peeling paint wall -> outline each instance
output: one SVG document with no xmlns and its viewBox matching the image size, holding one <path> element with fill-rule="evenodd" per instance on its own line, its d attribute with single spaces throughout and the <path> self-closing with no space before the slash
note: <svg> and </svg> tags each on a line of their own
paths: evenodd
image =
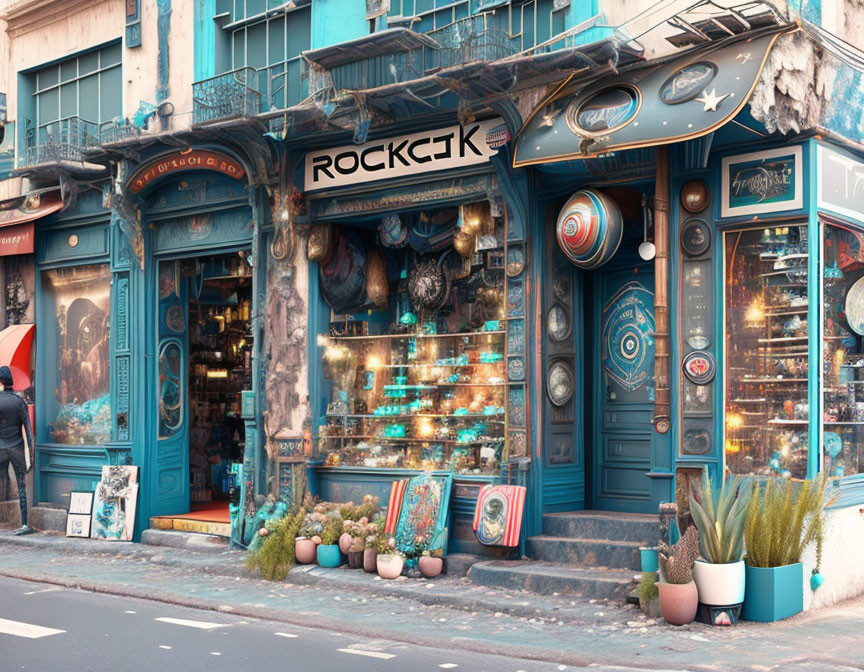
<svg viewBox="0 0 864 672">
<path fill-rule="evenodd" d="M 268 452 L 272 459 L 276 447 L 272 438 L 280 433 L 292 436 L 301 436 L 311 425 L 308 385 L 307 337 L 308 333 L 308 263 L 305 257 L 305 246 L 298 237 L 293 257 L 280 262 L 268 257 L 265 343 L 262 351 L 266 368 L 264 421 Z"/>
<path fill-rule="evenodd" d="M 826 59 L 821 49 L 803 33 L 797 32 L 780 37 L 769 55 L 750 101 L 750 110 L 753 117 L 764 124 L 769 133 L 779 131 L 784 134 L 795 133 L 817 126 L 822 118 L 824 106 L 831 101 L 836 73 L 831 59 Z"/>
</svg>

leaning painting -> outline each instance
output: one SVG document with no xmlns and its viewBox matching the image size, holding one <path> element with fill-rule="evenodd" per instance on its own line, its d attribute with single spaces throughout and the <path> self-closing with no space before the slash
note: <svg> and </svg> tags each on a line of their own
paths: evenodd
<svg viewBox="0 0 864 672">
<path fill-rule="evenodd" d="M 113 541 L 131 541 L 134 533 L 134 524 L 138 490 L 138 467 L 126 465 L 107 465 L 102 467 L 101 480 L 96 488 L 91 533 L 92 538 Z"/>
</svg>

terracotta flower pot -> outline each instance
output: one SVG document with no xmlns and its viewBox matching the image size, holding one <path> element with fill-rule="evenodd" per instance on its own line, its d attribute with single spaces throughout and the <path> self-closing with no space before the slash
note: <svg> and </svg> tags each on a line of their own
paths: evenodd
<svg viewBox="0 0 864 672">
<path fill-rule="evenodd" d="M 439 557 L 427 556 L 421 556 L 418 561 L 418 566 L 421 573 L 424 577 L 433 578 L 441 574 L 443 567 L 443 559 Z"/>
<path fill-rule="evenodd" d="M 404 567 L 404 559 L 401 555 L 395 554 L 379 554 L 376 561 L 378 574 L 381 578 L 388 579 L 395 579 L 401 575 Z"/>
<path fill-rule="evenodd" d="M 301 537 L 295 539 L 295 558 L 298 564 L 314 564 L 316 561 L 316 554 L 317 544 L 310 538 Z"/>
<path fill-rule="evenodd" d="M 363 559 L 364 551 L 349 551 L 348 555 L 348 563 L 349 569 L 361 569 L 363 566 Z"/>
<path fill-rule="evenodd" d="M 377 573 L 377 551 L 373 548 L 365 549 L 363 553 L 363 568 L 366 573 Z"/>
<path fill-rule="evenodd" d="M 338 544 L 341 552 L 346 555 L 350 552 L 350 548 L 352 543 L 352 538 L 349 533 L 345 532 L 340 536 Z"/>
<path fill-rule="evenodd" d="M 694 580 L 686 584 L 673 584 L 662 582 L 657 583 L 659 593 L 661 614 L 666 622 L 675 625 L 683 625 L 691 623 L 696 615 L 698 607 L 698 591 Z"/>
</svg>

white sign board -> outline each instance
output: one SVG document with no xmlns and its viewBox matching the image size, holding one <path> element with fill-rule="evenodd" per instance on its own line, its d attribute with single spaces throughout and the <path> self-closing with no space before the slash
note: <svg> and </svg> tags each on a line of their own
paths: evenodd
<svg viewBox="0 0 864 672">
<path fill-rule="evenodd" d="M 351 145 L 307 153 L 305 165 L 305 191 L 324 189 L 468 166 L 487 162 L 511 136 L 500 118 L 460 126 L 456 126 L 368 142 L 361 145 Z"/>
<path fill-rule="evenodd" d="M 818 199 L 816 204 L 819 209 L 832 211 L 840 215 L 859 221 L 864 220 L 864 162 L 856 159 L 849 155 L 820 144 L 817 148 Z"/>
</svg>

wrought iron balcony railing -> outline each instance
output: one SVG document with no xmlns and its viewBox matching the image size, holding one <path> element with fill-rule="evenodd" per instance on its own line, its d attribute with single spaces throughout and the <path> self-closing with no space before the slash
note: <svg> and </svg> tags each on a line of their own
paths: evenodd
<svg viewBox="0 0 864 672">
<path fill-rule="evenodd" d="M 426 49 L 416 49 L 414 50 L 378 55 L 325 69 L 314 64 L 307 64 L 306 76 L 309 82 L 308 89 L 309 96 L 330 89 L 335 91 L 371 89 L 386 85 L 414 80 L 424 75 L 426 70 Z"/>
<path fill-rule="evenodd" d="M 108 144 L 140 136 L 142 130 L 125 118 L 102 123 L 99 126 L 99 138 L 100 144 Z"/>
<path fill-rule="evenodd" d="M 520 42 L 505 31 L 490 26 L 486 13 L 453 22 L 441 28 L 430 31 L 426 34 L 440 44 L 441 48 L 433 51 L 434 56 L 427 67 L 441 69 L 471 63 L 492 61 L 508 57 L 518 52 Z"/>
<path fill-rule="evenodd" d="M 83 151 L 99 146 L 98 124 L 73 115 L 26 131 L 26 149 L 25 153 L 26 165 L 33 165 L 63 161 L 84 161 Z"/>
<path fill-rule="evenodd" d="M 261 111 L 262 96 L 258 86 L 258 73 L 254 68 L 244 67 L 193 84 L 193 123 L 203 123 L 241 117 L 253 117 Z"/>
</svg>

